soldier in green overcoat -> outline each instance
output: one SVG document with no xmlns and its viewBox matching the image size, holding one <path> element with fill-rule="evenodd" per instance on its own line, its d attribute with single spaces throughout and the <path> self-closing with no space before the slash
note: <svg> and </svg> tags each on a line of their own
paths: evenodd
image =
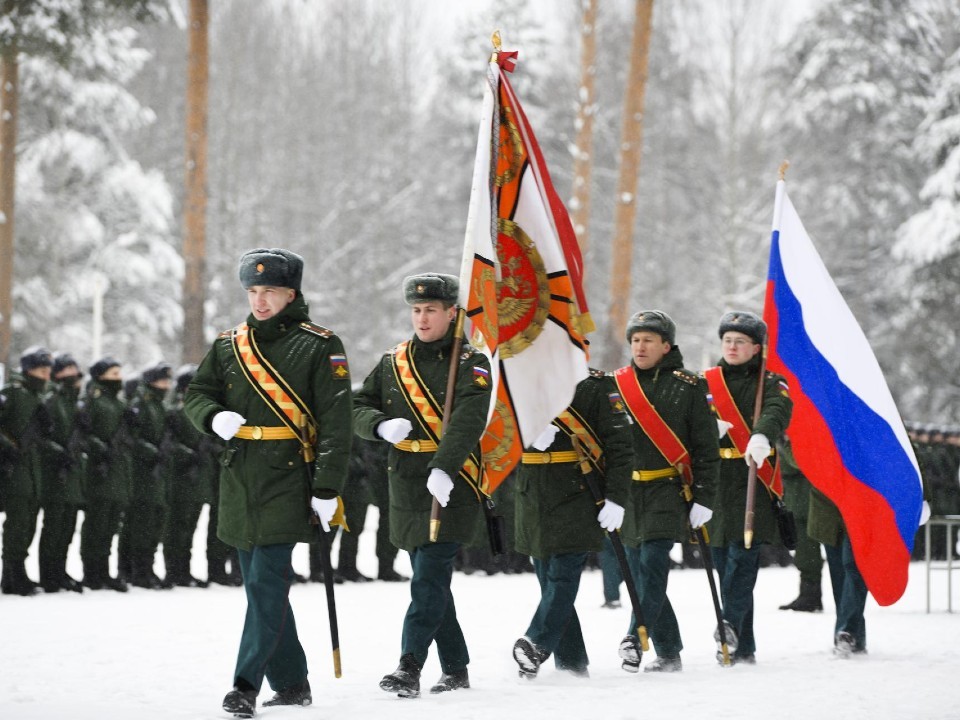
<svg viewBox="0 0 960 720">
<path fill-rule="evenodd" d="M 159 362 L 143 370 L 139 387 L 129 404 L 129 451 L 131 460 L 130 489 L 130 501 L 120 541 L 129 552 L 130 581 L 134 586 L 149 589 L 170 588 L 172 584 L 159 578 L 153 570 L 156 553 L 162 539 L 168 506 L 168 492 L 167 479 L 162 470 L 161 447 L 165 438 L 167 416 L 164 399 L 172 384 L 172 369 L 169 363 Z"/>
<path fill-rule="evenodd" d="M 218 526 L 218 537 L 237 549 L 247 600 L 247 612 L 231 689 L 224 698 L 223 709 L 240 717 L 252 717 L 264 677 L 276 694 L 263 705 L 309 705 L 312 701 L 306 658 L 299 640 L 287 593 L 293 580 L 292 555 L 295 543 L 317 541 L 318 533 L 310 518 L 315 514 L 324 530 L 329 530 L 346 477 L 352 435 L 351 390 L 347 360 L 342 343 L 333 332 L 311 322 L 301 287 L 303 260 L 299 255 L 280 248 L 257 248 L 240 257 L 239 276 L 251 311 L 244 323 L 219 335 L 200 365 L 186 393 L 183 410 L 201 432 L 219 435 L 227 444 L 222 456 Z"/>
<path fill-rule="evenodd" d="M 167 408 L 166 433 L 161 449 L 163 455 L 161 470 L 164 476 L 168 497 L 167 501 L 168 509 L 163 545 L 166 574 L 165 580 L 174 586 L 187 587 L 206 587 L 206 583 L 192 576 L 190 570 L 193 539 L 203 504 L 210 492 L 202 486 L 202 442 L 205 436 L 196 429 L 184 413 L 183 400 L 188 386 L 196 373 L 197 365 L 189 364 L 179 368 L 175 375 L 175 388 L 173 398 Z"/>
<path fill-rule="evenodd" d="M 33 595 L 38 589 L 26 574 L 25 563 L 35 532 L 39 505 L 39 491 L 42 484 L 43 438 L 49 435 L 50 417 L 44 404 L 52 365 L 52 354 L 45 347 L 33 346 L 24 351 L 20 358 L 20 375 L 12 375 L 9 383 L 0 394 L 0 441 L 7 449 L 7 454 L 13 459 L 2 490 L 6 516 L 3 524 L 2 573 L 0 588 L 4 594 Z"/>
<path fill-rule="evenodd" d="M 620 529 L 630 489 L 633 460 L 630 421 L 614 382 L 601 371 L 591 370 L 590 375 L 579 383 L 569 408 L 532 443 L 532 450 L 523 453 L 516 479 L 516 551 L 532 556 L 541 591 L 541 600 L 523 637 L 516 641 L 513 651 L 522 678 L 535 678 L 541 664 L 552 654 L 558 669 L 586 677 L 589 662 L 577 613 L 574 606 L 587 553 L 601 550 L 604 533 Z M 587 482 L 593 482 L 606 501 L 598 504 Z"/>
<path fill-rule="evenodd" d="M 44 442 L 43 481 L 40 494 L 40 503 L 43 510 L 43 526 L 39 542 L 40 583 L 45 592 L 56 592 L 62 589 L 82 592 L 82 584 L 67 575 L 65 566 L 69 547 L 75 531 L 78 511 L 83 502 L 81 484 L 85 467 L 86 455 L 80 449 L 80 433 L 75 424 L 82 374 L 75 359 L 67 353 L 58 353 L 53 358 L 52 377 L 54 389 L 46 403 L 51 420 L 50 435 Z"/>
<path fill-rule="evenodd" d="M 119 396 L 122 387 L 121 364 L 109 355 L 98 360 L 89 367 L 90 380 L 79 406 L 76 421 L 83 434 L 83 446 L 88 457 L 84 487 L 85 509 L 84 521 L 81 530 L 81 555 L 84 571 L 83 585 L 94 590 L 107 588 L 122 592 L 127 590 L 126 582 L 118 575 L 115 579 L 109 573 L 109 559 L 114 535 L 119 534 L 123 516 L 129 501 L 129 456 L 124 446 L 126 442 L 126 405 Z"/>
<path fill-rule="evenodd" d="M 722 461 L 713 518 L 708 525 L 713 558 L 720 580 L 724 620 L 729 626 L 727 630 L 728 648 L 735 649 L 732 659 L 735 663 L 754 664 L 756 647 L 753 626 L 753 592 L 758 575 L 761 546 L 766 543 L 779 543 L 780 539 L 769 491 L 758 476 L 756 484 L 753 537 L 749 548 L 745 546 L 744 521 L 747 495 L 748 461 L 752 458 L 759 468 L 763 464 L 772 469 L 776 466 L 775 444 L 781 440 L 790 421 L 792 406 L 785 379 L 769 371 L 764 375 L 761 412 L 756 422 L 753 417 L 762 356 L 761 352 L 766 336 L 766 324 L 755 314 L 744 310 L 725 313 L 719 326 L 723 357 L 717 368 L 704 371 L 709 382 L 723 382 L 719 387 L 710 386 L 712 402 L 717 411 L 718 425 L 724 433 L 719 451 Z M 731 437 L 741 431 L 743 436 L 750 436 L 744 448 L 738 448 Z M 725 412 L 723 394 L 731 399 L 738 412 L 729 415 Z M 723 662 L 722 653 L 718 651 L 718 662 Z M 719 632 L 714 635 L 719 644 Z"/>
<path fill-rule="evenodd" d="M 355 399 L 354 416 L 358 435 L 371 440 L 379 439 L 392 444 L 388 460 L 391 540 L 398 548 L 409 551 L 412 565 L 411 602 L 404 619 L 400 663 L 396 671 L 383 677 L 379 687 L 404 697 L 419 697 L 419 676 L 431 644 L 435 641 L 443 675 L 430 691 L 434 693 L 468 687 L 468 648 L 457 619 L 450 584 L 457 550 L 475 539 L 482 528 L 483 516 L 477 475 L 463 468 L 471 456 L 479 460 L 479 441 L 485 427 L 491 395 L 489 362 L 485 356 L 465 344 L 458 359 L 452 412 L 440 438 L 439 425 L 445 402 L 458 289 L 457 279 L 448 275 L 426 273 L 404 279 L 404 297 L 411 310 L 414 337 L 388 351 L 365 380 Z M 444 509 L 437 542 L 429 541 L 431 507 L 435 498 Z"/>
<path fill-rule="evenodd" d="M 625 335 L 630 348 L 632 363 L 614 373 L 618 389 L 635 423 L 632 427 L 634 473 L 622 534 L 648 630 L 658 658 L 644 668 L 644 672 L 677 672 L 683 670 L 680 655 L 683 646 L 678 623 L 666 591 L 671 560 L 669 554 L 675 542 L 689 541 L 688 526 L 699 527 L 711 517 L 719 463 L 717 427 L 711 415 L 703 385 L 697 375 L 683 367 L 683 357 L 676 343 L 676 325 L 667 314 L 653 309 L 635 313 L 628 322 Z M 633 616 L 619 649 L 623 670 L 638 672 L 641 654 Z M 684 486 L 690 490 L 692 505 L 684 497 Z"/>
</svg>

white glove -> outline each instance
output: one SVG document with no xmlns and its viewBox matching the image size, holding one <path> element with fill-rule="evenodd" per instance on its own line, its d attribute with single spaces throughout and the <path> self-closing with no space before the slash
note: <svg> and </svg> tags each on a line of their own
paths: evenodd
<svg viewBox="0 0 960 720">
<path fill-rule="evenodd" d="M 237 413 L 230 411 L 222 411 L 213 416 L 211 427 L 214 432 L 224 440 L 229 440 L 235 436 L 239 429 L 245 423 L 245 418 Z"/>
<path fill-rule="evenodd" d="M 428 490 L 437 500 L 442 507 L 446 507 L 449 501 L 450 495 L 453 488 L 453 482 L 447 473 L 438 468 L 433 468 L 430 473 L 427 480 L 426 486 Z"/>
<path fill-rule="evenodd" d="M 532 447 L 540 451 L 545 451 L 552 444 L 559 429 L 556 425 L 549 424 L 541 433 L 532 444 Z"/>
<path fill-rule="evenodd" d="M 764 461 L 769 457 L 771 446 L 766 436 L 761 433 L 756 433 L 751 436 L 748 442 L 744 456 L 745 462 L 749 463 L 751 457 L 759 468 Z"/>
<path fill-rule="evenodd" d="M 324 532 L 329 532 L 330 528 L 329 524 L 336 512 L 338 505 L 337 499 L 323 499 L 311 497 L 311 507 L 313 511 L 318 517 Z"/>
<path fill-rule="evenodd" d="M 408 419 L 402 418 L 393 418 L 380 422 L 376 429 L 377 434 L 389 443 L 394 444 L 406 438 L 412 430 L 412 423 Z"/>
<path fill-rule="evenodd" d="M 727 433 L 729 429 L 733 427 L 733 423 L 717 418 L 717 422 L 719 437 L 722 439 Z"/>
<path fill-rule="evenodd" d="M 694 502 L 689 511 L 689 522 L 692 529 L 697 529 L 706 523 L 709 522 L 713 515 L 713 511 L 709 508 Z"/>
<path fill-rule="evenodd" d="M 612 532 L 618 530 L 622 525 L 624 519 L 625 509 L 621 506 L 611 500 L 607 499 L 604 503 L 599 512 L 597 518 L 600 525 L 605 531 Z"/>
<path fill-rule="evenodd" d="M 929 503 L 924 499 L 922 507 L 919 525 L 923 527 L 929 519 L 931 515 L 931 509 Z"/>
</svg>

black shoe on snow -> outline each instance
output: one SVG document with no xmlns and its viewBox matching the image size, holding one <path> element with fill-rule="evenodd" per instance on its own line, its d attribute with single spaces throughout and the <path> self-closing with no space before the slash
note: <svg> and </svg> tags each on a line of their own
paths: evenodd
<svg viewBox="0 0 960 720">
<path fill-rule="evenodd" d="M 336 569 L 334 577 L 336 583 L 338 580 L 341 582 L 369 582 L 373 579 L 360 573 L 356 568 L 345 568 L 343 569 Z"/>
<path fill-rule="evenodd" d="M 239 718 L 251 718 L 255 716 L 256 712 L 256 704 L 257 692 L 254 690 L 241 690 L 235 687 L 224 698 L 222 706 L 225 711 Z"/>
<path fill-rule="evenodd" d="M 823 611 L 822 599 L 814 597 L 805 597 L 802 593 L 794 600 L 787 604 L 779 606 L 779 610 L 789 610 L 803 612 L 809 612 L 814 613 Z"/>
<path fill-rule="evenodd" d="M 470 684 L 467 670 L 465 667 L 463 670 L 449 674 L 443 672 L 437 683 L 430 688 L 430 694 L 436 694 L 461 689 L 466 689 L 470 688 Z"/>
<path fill-rule="evenodd" d="M 665 673 L 673 673 L 682 671 L 682 663 L 679 656 L 674 658 L 662 657 L 658 657 L 651 663 L 644 667 L 644 673 L 650 673 L 658 672 Z"/>
<path fill-rule="evenodd" d="M 420 687 L 419 682 L 421 669 L 412 654 L 408 653 L 400 657 L 400 663 L 394 672 L 384 676 L 379 683 L 380 688 L 385 691 L 394 693 L 403 698 L 415 698 L 420 697 Z"/>
<path fill-rule="evenodd" d="M 103 582 L 105 588 L 124 593 L 128 591 L 128 587 L 125 581 L 120 578 L 105 577 Z"/>
<path fill-rule="evenodd" d="M 621 641 L 618 654 L 622 661 L 622 669 L 631 673 L 638 673 L 639 669 L 642 653 L 638 637 L 633 633 L 624 637 Z"/>
<path fill-rule="evenodd" d="M 303 682 L 276 692 L 272 698 L 262 703 L 263 707 L 286 705 L 307 706 L 312 704 L 312 695 L 310 686 L 308 680 L 304 679 Z"/>
<path fill-rule="evenodd" d="M 601 606 L 601 608 L 610 609 L 618 609 L 622 607 L 621 600 L 610 600 L 605 602 Z"/>
<path fill-rule="evenodd" d="M 539 668 L 547 656 L 547 655 L 525 636 L 517 640 L 513 648 L 513 656 L 519 667 L 519 677 L 532 680 L 537 676 Z"/>
<path fill-rule="evenodd" d="M 392 568 L 388 568 L 386 569 L 381 569 L 378 573 L 377 579 L 382 581 L 393 582 L 404 582 L 409 581 L 409 577 L 401 574 Z"/>
<path fill-rule="evenodd" d="M 723 620 L 724 637 L 729 653 L 733 654 L 737 650 L 738 644 L 738 637 L 732 626 L 727 620 Z M 722 652 L 722 646 L 719 626 L 715 631 L 713 637 L 717 644 L 718 652 Z"/>
<path fill-rule="evenodd" d="M 845 631 L 841 631 L 835 636 L 834 654 L 843 658 L 848 658 L 851 654 L 855 652 L 855 640 L 851 633 Z"/>
<path fill-rule="evenodd" d="M 584 679 L 588 679 L 590 676 L 588 668 L 584 666 L 579 667 L 563 666 L 557 666 L 558 671 L 566 673 L 576 678 Z"/>
<path fill-rule="evenodd" d="M 60 585 L 61 589 L 81 593 L 83 592 L 83 588 L 82 584 L 68 575 L 64 574 L 61 579 Z"/>
</svg>

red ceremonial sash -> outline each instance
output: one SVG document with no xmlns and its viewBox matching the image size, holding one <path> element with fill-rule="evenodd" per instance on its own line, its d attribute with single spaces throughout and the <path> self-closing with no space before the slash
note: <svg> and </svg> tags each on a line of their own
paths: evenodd
<svg viewBox="0 0 960 720">
<path fill-rule="evenodd" d="M 404 398 L 425 434 L 439 446 L 441 437 L 443 408 L 436 400 L 417 370 L 409 342 L 405 341 L 396 346 L 392 355 L 392 363 L 395 376 Z M 469 484 L 480 499 L 483 467 L 476 454 L 470 453 L 459 474 Z"/>
<path fill-rule="evenodd" d="M 712 399 L 713 406 L 720 419 L 730 422 L 733 426 L 728 431 L 728 435 L 741 455 L 745 455 L 745 450 L 751 435 L 751 431 L 735 402 L 725 381 L 722 368 L 718 367 L 708 368 L 704 373 Z M 770 462 L 763 462 L 757 469 L 757 475 L 770 492 L 781 498 L 783 494 L 783 488 L 779 464 L 779 457 L 773 467 Z M 757 382 L 762 382 L 764 378 L 760 378 Z"/>
<path fill-rule="evenodd" d="M 630 413 L 667 461 L 678 470 L 686 484 L 692 484 L 693 480 L 689 453 L 678 437 L 660 415 L 643 391 L 632 366 L 621 367 L 612 374 Z"/>
</svg>

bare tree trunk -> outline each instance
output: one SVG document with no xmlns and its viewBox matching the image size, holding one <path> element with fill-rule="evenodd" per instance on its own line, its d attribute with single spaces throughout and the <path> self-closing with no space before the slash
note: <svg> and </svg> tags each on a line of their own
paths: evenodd
<svg viewBox="0 0 960 720">
<path fill-rule="evenodd" d="M 186 159 L 183 254 L 185 267 L 182 302 L 184 314 L 183 343 L 183 361 L 188 362 L 199 362 L 205 354 L 204 323 L 206 240 L 207 170 L 207 129 L 209 62 L 208 43 L 208 0 L 190 0 L 187 97 L 186 102 Z"/>
<path fill-rule="evenodd" d="M 577 131 L 573 175 L 573 195 L 570 205 L 572 209 L 571 220 L 582 251 L 585 254 L 589 246 L 589 227 L 591 180 L 593 160 L 593 121 L 596 108 L 595 103 L 596 23 L 598 0 L 582 0 L 583 14 L 581 25 L 581 79 L 578 95 L 578 112 L 576 122 Z"/>
<path fill-rule="evenodd" d="M 11 350 L 12 331 L 13 289 L 15 244 L 14 240 L 16 143 L 18 112 L 18 77 L 17 46 L 15 42 L 0 57 L 0 363 L 8 364 Z"/>
<path fill-rule="evenodd" d="M 630 296 L 633 247 L 632 239 L 636 210 L 636 190 L 638 185 L 641 157 L 645 88 L 648 72 L 648 59 L 652 20 L 653 0 L 636 0 L 636 10 L 628 79 L 622 119 L 622 131 L 620 147 L 620 170 L 616 200 L 615 227 L 612 252 L 610 301 L 607 328 L 608 335 L 604 358 L 604 367 L 614 367 L 620 364 L 623 346 L 622 335 L 627 319 L 627 303 Z"/>
</svg>

